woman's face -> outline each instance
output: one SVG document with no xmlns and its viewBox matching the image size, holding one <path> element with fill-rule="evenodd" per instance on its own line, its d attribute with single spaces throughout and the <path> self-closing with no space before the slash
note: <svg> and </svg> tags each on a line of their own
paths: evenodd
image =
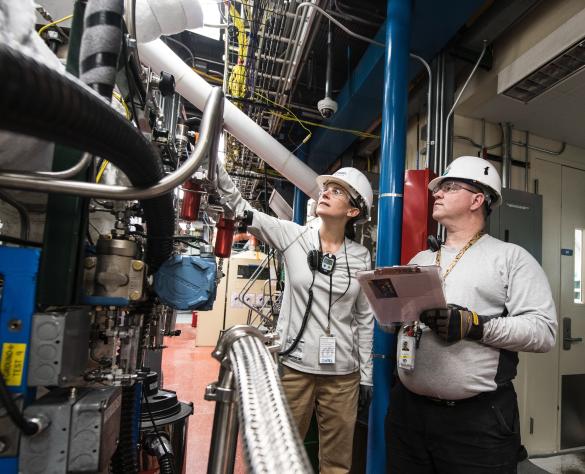
<svg viewBox="0 0 585 474">
<path fill-rule="evenodd" d="M 337 218 L 349 220 L 359 214 L 359 210 L 351 204 L 349 193 L 340 185 L 336 183 L 327 183 L 320 191 L 317 203 L 316 214 L 322 218 L 326 217 L 333 218 Z"/>
</svg>

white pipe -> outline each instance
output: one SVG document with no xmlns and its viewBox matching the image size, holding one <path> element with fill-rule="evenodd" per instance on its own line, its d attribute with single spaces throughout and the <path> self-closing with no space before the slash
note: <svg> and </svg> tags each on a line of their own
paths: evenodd
<svg viewBox="0 0 585 474">
<path fill-rule="evenodd" d="M 229 101 L 225 99 L 224 108 L 224 128 L 258 156 L 284 176 L 310 197 L 317 199 L 319 190 L 316 180 L 317 174 L 239 109 Z M 175 90 L 196 107 L 202 110 L 213 87 L 208 83 L 185 63 L 167 46 L 160 39 L 149 43 L 139 45 L 139 51 L 141 60 L 156 72 L 164 71 L 173 74 L 176 83 Z"/>
<path fill-rule="evenodd" d="M 203 26 L 203 14 L 201 6 L 198 0 L 137 0 L 135 13 L 137 29 L 136 33 L 138 42 L 143 43 L 157 39 L 162 35 L 168 35 L 178 33 L 188 29 L 195 29 Z"/>
</svg>

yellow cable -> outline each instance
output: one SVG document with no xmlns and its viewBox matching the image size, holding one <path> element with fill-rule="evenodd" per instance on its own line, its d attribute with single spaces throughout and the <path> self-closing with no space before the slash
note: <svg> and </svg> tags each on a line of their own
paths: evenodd
<svg viewBox="0 0 585 474">
<path fill-rule="evenodd" d="M 42 35 L 43 32 L 52 26 L 56 25 L 67 20 L 73 18 L 73 13 L 62 18 L 47 24 L 40 28 L 38 32 L 39 35 Z"/>
<path fill-rule="evenodd" d="M 196 68 L 192 68 L 196 73 L 207 79 L 212 82 L 221 83 L 223 83 L 223 80 L 218 77 L 213 76 L 207 73 Z"/>
<path fill-rule="evenodd" d="M 105 170 L 109 163 L 109 161 L 105 159 L 101 165 L 96 177 L 96 183 L 99 183 Z"/>
<path fill-rule="evenodd" d="M 121 103 L 124 108 L 126 117 L 129 121 L 131 117 L 131 114 L 128 106 L 123 98 L 120 94 L 115 91 L 113 91 L 113 96 L 117 101 Z"/>
<path fill-rule="evenodd" d="M 290 118 L 290 120 L 296 120 L 301 126 L 304 129 L 309 133 L 305 138 L 302 143 L 304 144 L 308 142 L 312 136 L 312 131 L 304 125 L 304 121 L 300 120 L 290 109 L 283 105 L 279 104 L 257 92 L 255 92 L 255 95 L 278 107 L 285 109 L 288 113 L 292 115 L 293 118 Z M 276 112 L 270 112 L 272 114 L 283 117 L 289 117 Z"/>
<path fill-rule="evenodd" d="M 365 138 L 379 138 L 381 136 L 353 129 L 348 129 L 337 127 L 335 127 L 306 120 L 301 120 L 293 114 L 293 117 L 286 115 L 281 114 L 277 112 L 270 112 L 271 114 L 288 121 L 293 121 L 331 130 L 336 131 L 342 132 L 351 133 L 360 137 Z"/>
</svg>

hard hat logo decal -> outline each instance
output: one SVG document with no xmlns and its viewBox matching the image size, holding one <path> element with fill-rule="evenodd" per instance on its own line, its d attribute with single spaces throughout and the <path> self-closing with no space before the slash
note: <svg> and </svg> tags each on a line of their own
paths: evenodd
<svg viewBox="0 0 585 474">
<path fill-rule="evenodd" d="M 485 167 L 484 171 L 484 175 L 485 175 L 487 176 L 489 171 L 489 167 Z"/>
</svg>

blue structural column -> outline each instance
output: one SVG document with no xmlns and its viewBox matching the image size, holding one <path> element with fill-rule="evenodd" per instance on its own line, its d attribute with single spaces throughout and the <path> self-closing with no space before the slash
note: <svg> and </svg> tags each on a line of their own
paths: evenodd
<svg viewBox="0 0 585 474">
<path fill-rule="evenodd" d="M 384 90 L 381 138 L 381 145 L 377 247 L 376 266 L 387 266 L 400 264 L 401 237 L 407 117 L 409 66 L 409 48 L 412 0 L 388 0 L 387 17 Z M 370 410 L 367 459 L 367 473 L 375 474 L 386 472 L 386 448 L 384 428 L 385 417 L 390 401 L 391 362 L 393 343 L 393 336 L 384 332 L 376 325 L 374 337 L 374 395 Z"/>
<path fill-rule="evenodd" d="M 294 187 L 293 210 L 293 222 L 301 225 L 305 224 L 306 217 L 308 196 L 299 189 L 300 188 Z M 302 161 L 306 163 L 308 154 L 305 144 L 297 151 L 297 157 Z"/>
</svg>

